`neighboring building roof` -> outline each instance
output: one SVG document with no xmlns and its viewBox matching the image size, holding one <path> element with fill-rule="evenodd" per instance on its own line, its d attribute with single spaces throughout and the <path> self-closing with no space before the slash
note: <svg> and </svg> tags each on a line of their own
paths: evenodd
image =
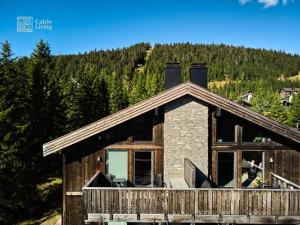
<svg viewBox="0 0 300 225">
<path fill-rule="evenodd" d="M 300 88 L 282 88 L 281 91 L 288 92 L 296 92 L 300 91 Z"/>
<path fill-rule="evenodd" d="M 215 106 L 254 123 L 260 126 L 277 133 L 296 142 L 300 143 L 300 132 L 290 127 L 273 120 L 253 111 L 225 98 L 215 94 L 201 87 L 190 82 L 186 82 L 165 91 L 141 102 L 99 120 L 76 130 L 53 140 L 43 145 L 43 155 L 46 156 L 56 152 L 81 141 L 106 130 L 122 123 L 174 100 L 186 95 L 189 95 L 209 104 Z"/>
</svg>

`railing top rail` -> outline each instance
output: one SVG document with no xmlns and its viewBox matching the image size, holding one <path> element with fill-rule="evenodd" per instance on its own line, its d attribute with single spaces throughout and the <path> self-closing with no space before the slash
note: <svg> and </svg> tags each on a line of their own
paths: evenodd
<svg viewBox="0 0 300 225">
<path fill-rule="evenodd" d="M 196 167 L 188 158 L 184 158 L 184 162 L 191 166 L 192 167 L 196 168 Z"/>
<path fill-rule="evenodd" d="M 239 188 L 235 189 L 229 188 L 188 188 L 184 189 L 174 188 L 145 188 L 125 187 L 85 187 L 85 186 L 81 189 L 86 190 L 112 190 L 127 191 L 125 190 L 132 191 L 137 190 L 141 191 L 145 190 L 146 191 L 169 191 L 167 190 L 174 191 L 202 191 L 200 190 L 207 191 L 246 191 L 265 192 L 300 192 L 300 189 L 263 189 Z"/>
<path fill-rule="evenodd" d="M 278 175 L 271 172 L 270 173 L 271 175 L 276 178 L 284 182 L 289 185 L 294 187 L 298 189 L 300 189 L 300 186 L 282 177 Z"/>
<path fill-rule="evenodd" d="M 100 171 L 97 171 L 91 178 L 83 187 L 84 188 L 88 188 L 90 185 L 94 180 L 100 173 Z"/>
</svg>

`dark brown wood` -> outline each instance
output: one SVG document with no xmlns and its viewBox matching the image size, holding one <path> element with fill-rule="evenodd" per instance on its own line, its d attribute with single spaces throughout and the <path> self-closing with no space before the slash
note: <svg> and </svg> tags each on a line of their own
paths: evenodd
<svg viewBox="0 0 300 225">
<path fill-rule="evenodd" d="M 161 107 L 156 109 L 155 108 L 155 112 L 153 116 L 153 130 L 152 128 L 153 136 L 153 143 L 154 145 L 163 146 L 164 144 L 163 134 L 164 130 L 163 126 L 164 122 L 164 111 L 163 107 Z"/>
<path fill-rule="evenodd" d="M 155 150 L 154 153 L 154 173 L 155 175 L 160 174 L 163 176 L 163 151 L 159 150 Z"/>
<path fill-rule="evenodd" d="M 148 144 L 144 143 L 146 144 L 125 144 L 119 145 L 121 144 L 115 144 L 107 146 L 106 149 L 108 149 L 115 150 L 113 149 L 122 150 L 145 150 L 150 151 L 148 150 L 153 150 L 158 149 L 156 150 L 163 149 L 163 146 L 155 145 L 150 143 Z"/>
<path fill-rule="evenodd" d="M 62 207 L 62 225 L 66 225 L 67 224 L 66 217 L 66 209 L 67 207 L 66 202 L 67 204 L 66 199 L 66 190 L 67 184 L 66 167 L 66 159 L 65 154 L 62 154 L 62 174 L 63 172 L 62 177 L 63 189 L 62 196 L 63 194 L 62 198 L 63 200 Z"/>
<path fill-rule="evenodd" d="M 213 149 L 212 152 L 212 179 L 215 184 L 217 180 L 217 154 L 216 150 Z"/>
<path fill-rule="evenodd" d="M 128 151 L 128 181 L 133 184 L 134 182 L 134 151 Z"/>
<path fill-rule="evenodd" d="M 237 161 L 237 188 L 242 188 L 242 162 L 243 160 L 242 155 L 242 151 L 236 151 Z"/>
<path fill-rule="evenodd" d="M 231 150 L 247 150 L 260 151 L 264 150 L 264 151 L 283 150 L 292 150 L 288 147 L 284 146 L 273 145 L 261 144 L 245 144 L 245 143 L 240 145 L 236 144 L 227 144 L 222 143 L 215 145 L 212 146 L 212 149 L 219 150 L 224 150 L 222 151 Z"/>
</svg>

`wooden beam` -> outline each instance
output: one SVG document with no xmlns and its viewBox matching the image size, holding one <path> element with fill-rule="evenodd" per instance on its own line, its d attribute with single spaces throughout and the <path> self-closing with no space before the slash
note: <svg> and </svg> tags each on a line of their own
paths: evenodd
<svg viewBox="0 0 300 225">
<path fill-rule="evenodd" d="M 196 215 L 188 214 L 184 215 L 180 214 L 167 214 L 167 222 L 164 214 L 141 214 L 138 217 L 137 214 L 113 214 L 112 219 L 109 214 L 88 214 L 88 218 L 86 222 L 128 222 L 141 223 L 158 222 L 181 223 L 214 223 L 223 224 L 227 223 L 232 224 L 274 224 L 278 223 L 291 224 L 296 224 L 300 223 L 300 219 L 299 216 L 264 216 L 242 215 Z"/>
<path fill-rule="evenodd" d="M 220 150 L 224 151 L 229 150 L 242 150 L 261 151 L 266 151 L 271 150 L 269 151 L 276 150 L 289 150 L 291 149 L 285 146 L 274 145 L 260 144 L 240 144 L 242 145 L 234 144 L 227 144 L 221 143 L 223 144 L 217 144 L 212 146 L 212 149 L 215 150 Z"/>
<path fill-rule="evenodd" d="M 152 144 L 124 144 L 118 145 L 120 144 L 113 144 L 115 145 L 110 145 L 106 147 L 106 149 L 110 149 L 127 150 L 162 150 L 163 148 L 163 146 L 156 145 Z"/>
<path fill-rule="evenodd" d="M 237 188 L 242 188 L 242 163 L 243 159 L 242 158 L 242 151 L 236 151 L 237 157 Z"/>
<path fill-rule="evenodd" d="M 74 191 L 67 191 L 66 194 L 66 196 L 82 196 L 83 195 L 82 192 Z"/>
<path fill-rule="evenodd" d="M 128 151 L 128 181 L 133 184 L 134 180 L 134 152 L 132 151 Z"/>
</svg>

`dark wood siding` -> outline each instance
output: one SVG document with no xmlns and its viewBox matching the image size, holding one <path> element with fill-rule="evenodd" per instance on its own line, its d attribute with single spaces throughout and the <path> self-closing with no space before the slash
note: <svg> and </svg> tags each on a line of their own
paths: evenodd
<svg viewBox="0 0 300 225">
<path fill-rule="evenodd" d="M 94 152 L 86 151 L 82 151 L 82 144 L 74 147 L 76 149 L 73 149 L 64 153 L 65 162 L 64 169 L 65 176 L 64 179 L 64 200 L 65 214 L 63 218 L 64 224 L 72 224 L 76 225 L 83 224 L 84 219 L 84 211 L 82 202 L 83 200 L 81 195 L 79 195 L 82 190 L 83 185 L 92 177 L 99 167 L 98 159 L 99 155 L 99 151 Z"/>
<path fill-rule="evenodd" d="M 265 179 L 270 183 L 272 182 L 270 175 L 270 171 L 278 175 L 299 185 L 300 185 L 300 155 L 299 151 L 293 150 L 269 150 L 271 151 L 266 151 L 265 156 L 265 165 L 266 175 Z M 270 158 L 272 158 L 274 163 L 270 163 Z"/>
</svg>

